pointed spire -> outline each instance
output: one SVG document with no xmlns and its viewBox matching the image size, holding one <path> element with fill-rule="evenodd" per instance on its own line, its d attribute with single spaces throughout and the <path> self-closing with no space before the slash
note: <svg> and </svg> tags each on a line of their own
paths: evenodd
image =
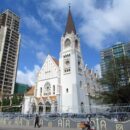
<svg viewBox="0 0 130 130">
<path fill-rule="evenodd" d="M 75 27 L 72 16 L 70 6 L 69 4 L 69 9 L 67 22 L 65 30 L 65 33 L 64 34 L 68 33 L 72 33 L 72 31 L 75 35 L 76 34 L 76 30 Z"/>
</svg>

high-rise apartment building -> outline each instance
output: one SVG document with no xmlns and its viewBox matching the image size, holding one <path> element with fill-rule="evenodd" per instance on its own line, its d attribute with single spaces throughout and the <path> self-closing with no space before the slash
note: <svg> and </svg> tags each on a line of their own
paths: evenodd
<svg viewBox="0 0 130 130">
<path fill-rule="evenodd" d="M 6 95 L 13 94 L 14 90 L 14 87 L 16 78 L 16 74 L 18 58 L 19 51 L 20 39 L 19 28 L 19 24 L 20 18 L 14 13 L 9 10 L 6 10 L 6 11 L 0 14 L 0 94 L 1 96 Z"/>
<path fill-rule="evenodd" d="M 116 44 L 110 48 L 102 50 L 101 53 L 101 69 L 102 75 L 104 75 L 106 71 L 110 61 L 113 59 L 111 58 L 118 58 L 122 56 L 126 56 L 130 57 L 130 43 L 125 44 L 123 43 L 118 43 Z"/>
</svg>

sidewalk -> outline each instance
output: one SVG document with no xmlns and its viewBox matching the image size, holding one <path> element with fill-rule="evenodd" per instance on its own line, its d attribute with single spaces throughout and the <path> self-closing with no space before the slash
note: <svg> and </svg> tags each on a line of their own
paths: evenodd
<svg viewBox="0 0 130 130">
<path fill-rule="evenodd" d="M 7 125 L 0 125 L 0 130 L 82 130 L 79 128 L 65 128 L 55 127 L 49 128 L 51 127 L 45 127 L 35 128 L 32 126 L 23 126 L 9 125 L 11 126 Z"/>
</svg>

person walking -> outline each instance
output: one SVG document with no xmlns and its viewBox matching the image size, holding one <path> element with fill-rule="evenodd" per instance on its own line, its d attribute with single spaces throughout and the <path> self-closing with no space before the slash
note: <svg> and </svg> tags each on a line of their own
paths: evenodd
<svg viewBox="0 0 130 130">
<path fill-rule="evenodd" d="M 39 117 L 36 113 L 35 122 L 35 123 L 34 127 L 38 127 L 39 128 L 40 127 L 39 122 Z"/>
</svg>

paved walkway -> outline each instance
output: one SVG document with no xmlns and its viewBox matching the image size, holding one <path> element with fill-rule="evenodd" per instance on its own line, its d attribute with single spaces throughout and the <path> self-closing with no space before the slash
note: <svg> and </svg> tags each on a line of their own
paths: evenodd
<svg viewBox="0 0 130 130">
<path fill-rule="evenodd" d="M 35 128 L 32 126 L 18 126 L 10 125 L 12 126 L 4 125 L 0 125 L 0 130 L 80 130 L 82 129 L 74 128 L 58 128 L 60 127 L 56 128 L 58 127 L 49 128 L 47 127 Z"/>
</svg>

